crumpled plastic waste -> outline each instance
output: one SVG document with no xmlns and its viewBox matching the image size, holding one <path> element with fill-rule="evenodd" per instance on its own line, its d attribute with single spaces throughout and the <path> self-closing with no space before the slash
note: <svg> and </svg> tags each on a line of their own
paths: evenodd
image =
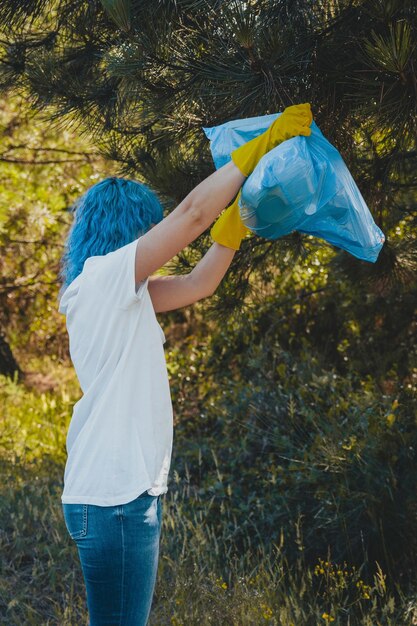
<svg viewBox="0 0 417 626">
<path fill-rule="evenodd" d="M 299 136 L 286 140 L 263 156 L 252 173 L 245 181 L 239 201 L 240 216 L 245 226 L 257 235 L 273 240 L 295 231 L 319 237 L 365 261 L 375 262 L 385 240 L 384 234 L 376 224 L 359 190 L 339 152 L 324 136 L 314 121 L 311 125 L 312 132 L 309 137 Z M 229 161 L 231 152 L 244 143 L 264 132 L 281 113 L 230 121 L 218 126 L 203 129 L 210 142 L 210 147 L 216 169 L 220 168 Z"/>
</svg>

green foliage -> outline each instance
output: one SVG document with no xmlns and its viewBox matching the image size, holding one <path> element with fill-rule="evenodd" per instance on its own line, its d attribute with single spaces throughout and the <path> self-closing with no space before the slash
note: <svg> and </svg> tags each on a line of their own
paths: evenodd
<svg viewBox="0 0 417 626">
<path fill-rule="evenodd" d="M 97 180 L 98 175 L 104 175 L 112 169 L 109 163 L 105 164 L 86 141 L 76 138 L 69 128 L 57 135 L 42 118 L 29 114 L 20 98 L 0 101 L 0 131 L 2 138 L 2 147 L 0 153 L 0 250 L 1 256 L 0 287 L 0 327 L 23 366 L 27 352 L 42 354 L 47 350 L 57 358 L 63 358 L 68 352 L 63 341 L 65 329 L 63 318 L 57 311 L 59 261 L 63 251 L 63 233 L 70 225 L 69 209 L 76 197 Z"/>
<path fill-rule="evenodd" d="M 111 2 L 113 21 L 100 2 L 57 0 L 53 3 L 33 2 L 17 7 L 15 0 L 5 0 L 0 11 L 0 26 L 6 27 L 0 61 L 4 89 L 23 92 L 30 106 L 59 128 L 81 128 L 122 172 L 152 184 L 170 211 L 212 168 L 207 142 L 201 128 L 231 118 L 272 112 L 296 101 L 311 100 L 316 121 L 341 152 L 387 240 L 376 264 L 364 263 L 319 241 L 296 233 L 273 243 L 256 237 L 245 240 L 214 300 L 206 305 L 204 314 L 218 321 L 246 318 L 268 292 L 272 306 L 281 306 L 282 300 L 297 298 L 300 312 L 289 316 L 297 328 L 286 328 L 278 339 L 286 349 L 308 340 L 326 362 L 343 372 L 345 357 L 353 360 L 361 375 L 374 370 L 380 381 L 397 371 L 402 379 L 412 374 L 415 352 L 407 347 L 415 333 L 413 311 L 416 300 L 417 251 L 416 230 L 416 126 L 417 104 L 414 70 L 417 64 L 415 8 L 411 0 L 370 0 L 304 3 L 267 2 L 259 0 L 249 3 L 208 1 Z M 205 251 L 210 240 L 207 231 L 177 256 L 169 266 L 170 273 L 188 271 Z M 19 326 L 8 331 L 14 347 L 28 339 Z M 61 336 L 58 330 L 46 339 L 56 351 Z M 73 192 L 81 191 L 95 177 L 91 172 Z M 130 17 L 129 28 L 118 28 L 122 14 Z M 317 283 L 323 297 L 309 299 Z M 299 340 L 304 327 L 310 336 Z M 55 179 L 54 190 L 63 188 Z M 41 290 L 43 301 L 50 295 Z"/>
<path fill-rule="evenodd" d="M 58 261 L 68 220 L 63 214 L 76 196 L 112 169 L 152 184 L 170 210 L 213 168 L 201 126 L 274 111 L 294 102 L 311 101 L 317 124 L 342 153 L 387 240 L 376 265 L 361 262 L 313 238 L 294 233 L 274 243 L 254 237 L 245 241 L 215 296 L 195 306 L 166 314 L 162 323 L 168 339 L 166 348 L 176 427 L 170 487 L 165 499 L 160 567 L 152 624 L 330 624 L 401 625 L 417 621 L 415 586 L 416 445 L 417 439 L 415 310 L 416 298 L 416 14 L 412 0 L 346 0 L 294 3 L 257 0 L 247 3 L 212 0 L 128 1 L 4 0 L 0 5 L 0 83 L 5 93 L 19 92 L 31 110 L 43 113 L 32 120 L 21 99 L 1 102 L 2 154 L 0 158 L 0 238 L 2 257 L 0 324 L 18 357 L 31 371 L 32 390 L 2 377 L 0 389 L 1 419 L 0 460 L 2 483 L 0 505 L 0 622 L 15 624 L 86 624 L 84 593 L 75 547 L 65 532 L 60 506 L 66 433 L 73 403 L 81 393 L 73 372 L 65 367 L 69 358 L 64 325 L 56 311 Z M 163 269 L 173 274 L 191 270 L 209 244 L 207 232 Z M 109 165 L 97 158 L 96 151 L 112 159 Z"/>
<path fill-rule="evenodd" d="M 1 376 L 2 433 L 0 444 L 0 455 L 1 461 L 16 467 L 30 468 L 42 462 L 44 469 L 50 464 L 63 463 L 66 457 L 64 429 L 69 425 L 68 414 L 72 405 L 69 393 L 63 384 L 59 394 L 53 395 L 49 393 L 22 388 L 9 378 Z M 75 387 L 73 382 L 71 388 Z"/>
<path fill-rule="evenodd" d="M 247 3 L 212 0 L 157 1 L 95 0 L 90 2 L 62 0 L 22 3 L 5 0 L 0 11 L 0 28 L 5 29 L 0 58 L 0 85 L 25 93 L 30 104 L 59 125 L 76 124 L 92 136 L 102 153 L 117 161 L 122 172 L 143 179 L 165 197 L 171 209 L 213 168 L 202 128 L 234 118 L 271 113 L 297 101 L 311 101 L 315 119 L 327 137 L 338 147 L 352 172 L 376 220 L 387 236 L 386 253 L 397 261 L 389 271 L 384 254 L 371 271 L 382 280 L 388 274 L 395 283 L 396 269 L 409 261 L 415 269 L 417 256 L 415 234 L 417 104 L 415 74 L 417 59 L 415 6 L 413 0 L 346 0 L 294 3 L 258 0 Z M 258 270 L 268 272 L 275 260 L 275 246 L 282 253 L 286 246 L 281 240 L 272 246 L 252 239 L 243 244 L 253 256 L 260 244 L 264 259 Z M 233 272 L 238 280 L 245 271 L 244 253 L 236 255 Z M 207 241 L 204 236 L 189 247 L 202 251 Z M 221 305 L 230 312 L 234 303 L 230 300 Z M 397 238 L 396 229 L 399 224 L 404 235 Z M 361 272 L 359 261 L 354 271 Z M 183 268 L 181 256 L 176 262 Z"/>
<path fill-rule="evenodd" d="M 191 369 L 201 369 L 198 401 L 193 420 L 184 415 L 177 426 L 176 435 L 181 441 L 181 450 L 173 465 L 182 468 L 187 461 L 192 483 L 200 484 L 199 493 L 213 495 L 217 503 L 212 506 L 210 520 L 223 526 L 226 521 L 218 515 L 225 502 L 241 522 L 230 531 L 234 540 L 244 552 L 246 535 L 250 536 L 255 545 L 266 536 L 276 542 L 283 527 L 286 536 L 300 513 L 303 519 L 307 557 L 313 560 L 330 546 L 335 559 L 364 560 L 372 567 L 375 560 L 383 564 L 388 571 L 412 575 L 417 546 L 414 540 L 414 519 L 417 503 L 414 492 L 417 440 L 415 383 L 401 386 L 395 396 L 380 393 L 370 376 L 362 380 L 348 373 L 341 375 L 334 370 L 326 370 L 310 352 L 296 358 L 273 343 L 258 342 L 242 345 L 242 336 L 237 332 L 232 340 L 230 330 L 221 337 L 230 343 L 225 350 L 228 360 L 205 346 L 198 362 L 194 361 Z M 191 377 L 187 403 L 192 405 L 197 382 L 183 362 L 182 377 Z M 288 558 L 294 558 L 297 552 L 289 548 Z M 215 450 L 214 464 L 210 450 Z"/>
<path fill-rule="evenodd" d="M 209 406 L 201 424 L 185 416 L 177 426 L 174 465 L 169 492 L 162 498 L 163 520 L 158 577 L 150 625 L 209 623 L 240 626 L 262 624 L 315 626 L 328 623 L 364 625 L 412 623 L 417 613 L 414 586 L 403 575 L 415 539 L 406 547 L 400 542 L 407 521 L 412 532 L 413 514 L 404 507 L 405 522 L 392 526 L 398 516 L 387 504 L 407 489 L 412 497 L 415 479 L 408 448 L 411 441 L 403 408 L 407 395 L 394 406 L 387 399 L 376 402 L 369 384 L 358 390 L 347 389 L 341 397 L 342 381 L 318 379 L 315 373 L 295 369 L 286 357 L 277 366 L 275 386 L 270 375 L 260 388 L 256 383 L 243 426 L 237 418 L 237 406 L 244 407 L 250 396 L 233 384 L 218 409 Z M 0 402 L 3 407 L 1 449 L 0 547 L 2 555 L 0 591 L 0 616 L 3 624 L 87 624 L 85 593 L 76 547 L 66 532 L 60 501 L 63 466 L 63 446 L 72 404 L 77 395 L 74 377 L 62 368 L 54 368 L 55 392 L 33 392 L 10 380 L 0 377 Z M 337 558 L 334 552 L 343 551 L 346 535 L 360 546 L 367 545 L 369 529 L 379 533 L 378 520 L 384 528 L 387 552 L 396 559 L 396 570 L 390 574 L 380 562 L 360 561 L 362 547 L 350 558 Z M 259 415 L 264 399 L 263 390 L 271 394 L 277 386 L 282 403 Z M 362 394 L 363 415 L 355 429 L 349 391 L 356 403 Z M 336 509 L 344 509 L 346 524 L 335 524 Z M 298 390 L 284 405 L 283 399 L 290 383 Z M 268 428 L 261 434 L 256 426 L 267 420 Z M 385 492 L 384 508 L 378 509 L 378 498 Z M 295 384 L 300 379 L 308 381 L 308 390 Z M 310 401 L 313 397 L 319 410 L 313 410 Z M 378 417 L 374 404 L 384 411 Z M 391 456 L 399 452 L 400 458 L 395 462 Z M 233 398 L 234 412 L 227 403 Z"/>
<path fill-rule="evenodd" d="M 131 0 L 101 0 L 103 6 L 109 15 L 120 28 L 127 31 L 130 29 L 131 24 L 130 20 L 131 8 Z"/>
</svg>

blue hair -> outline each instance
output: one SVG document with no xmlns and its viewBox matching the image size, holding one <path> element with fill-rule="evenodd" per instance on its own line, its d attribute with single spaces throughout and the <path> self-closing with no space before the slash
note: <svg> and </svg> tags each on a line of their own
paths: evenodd
<svg viewBox="0 0 417 626">
<path fill-rule="evenodd" d="M 102 255 L 115 250 L 131 242 L 149 230 L 151 223 L 155 224 L 163 220 L 163 208 L 156 194 L 143 183 L 123 178 L 111 177 L 103 180 L 90 187 L 72 206 L 70 210 L 76 214 L 65 244 L 65 251 L 61 259 L 59 276 L 62 283 L 59 298 L 71 282 L 81 273 L 85 260 L 91 256 Z"/>
</svg>

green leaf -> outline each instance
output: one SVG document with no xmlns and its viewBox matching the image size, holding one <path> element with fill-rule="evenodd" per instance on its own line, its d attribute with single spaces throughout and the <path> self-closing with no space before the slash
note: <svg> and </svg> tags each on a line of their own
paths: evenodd
<svg viewBox="0 0 417 626">
<path fill-rule="evenodd" d="M 111 19 L 123 30 L 126 31 L 130 30 L 131 24 L 131 0 L 101 0 L 101 3 Z"/>
</svg>

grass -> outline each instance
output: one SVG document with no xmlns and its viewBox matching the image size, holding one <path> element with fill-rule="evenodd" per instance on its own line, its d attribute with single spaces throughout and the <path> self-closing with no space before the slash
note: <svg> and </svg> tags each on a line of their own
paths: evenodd
<svg viewBox="0 0 417 626">
<path fill-rule="evenodd" d="M 169 491 L 162 499 L 163 519 L 158 576 L 149 626 L 191 626 L 195 625 L 238 626 L 271 624 L 279 626 L 356 625 L 372 626 L 417 624 L 417 599 L 411 591 L 401 590 L 399 584 L 389 588 L 384 572 L 379 568 L 373 580 L 362 580 L 360 570 L 345 564 L 341 567 L 332 562 L 331 554 L 324 555 L 313 568 L 304 565 L 302 533 L 297 534 L 299 560 L 290 566 L 286 560 L 283 547 L 287 538 L 281 533 L 280 542 L 270 544 L 267 536 L 254 549 L 249 536 L 237 545 L 234 539 L 242 522 L 232 511 L 231 500 L 225 499 L 221 511 L 224 520 L 214 528 L 207 520 L 207 513 L 216 495 L 209 497 L 192 484 L 186 470 L 181 476 L 176 469 L 175 457 L 181 453 L 181 440 L 175 440 Z M 2 474 L 0 508 L 0 542 L 1 566 L 0 589 L 0 624 L 5 625 L 88 625 L 84 585 L 75 544 L 68 536 L 63 519 L 60 499 L 65 459 L 65 436 L 78 386 L 66 370 L 53 366 L 58 383 L 51 391 L 39 391 L 0 377 L 0 465 Z"/>
</svg>

